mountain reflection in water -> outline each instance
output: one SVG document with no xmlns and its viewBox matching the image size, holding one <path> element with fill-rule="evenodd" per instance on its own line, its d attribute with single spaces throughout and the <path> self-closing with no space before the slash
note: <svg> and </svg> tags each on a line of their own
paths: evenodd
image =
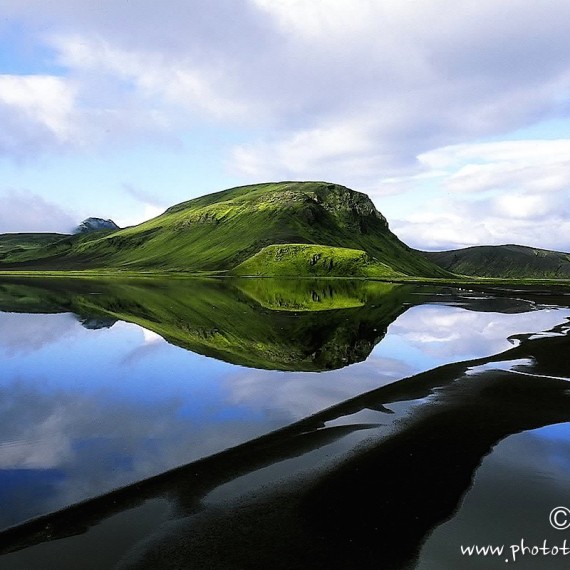
<svg viewBox="0 0 570 570">
<path fill-rule="evenodd" d="M 0 533 L 5 568 L 38 568 L 50 557 L 61 562 L 69 551 L 78 548 L 84 553 L 108 544 L 110 555 L 96 560 L 99 567 L 146 568 L 407 568 L 414 565 L 422 545 L 433 529 L 452 516 L 472 482 L 475 470 L 498 442 L 513 434 L 570 420 L 569 375 L 569 327 L 561 313 L 560 324 L 548 331 L 519 331 L 512 348 L 494 355 L 446 364 L 358 395 L 288 426 L 216 454 Z M 203 284 L 172 283 L 108 284 L 75 283 L 64 295 L 48 281 L 43 302 L 37 286 L 29 283 L 15 295 L 16 283 L 0 288 L 0 306 L 5 310 L 72 311 L 92 325 L 94 318 L 127 320 L 143 326 L 179 346 L 236 363 L 265 368 L 315 370 L 342 367 L 366 358 L 383 336 L 392 321 L 410 307 L 424 303 L 450 304 L 478 311 L 517 313 L 544 307 L 568 307 L 568 296 L 524 292 L 460 293 L 450 290 L 429 290 L 359 282 L 342 284 L 336 294 L 337 283 L 303 284 L 287 294 L 287 283 L 268 286 L 243 280 L 235 286 L 223 283 Z M 121 549 L 113 521 L 122 515 L 127 526 L 144 517 L 159 517 Z M 311 303 L 328 303 L 326 310 L 311 310 Z"/>
<path fill-rule="evenodd" d="M 243 279 L 232 283 L 220 280 L 138 280 L 97 282 L 77 279 L 63 282 L 50 280 L 39 281 L 13 280 L 0 285 L 0 309 L 7 311 L 58 312 L 73 311 L 87 327 L 96 328 L 109 326 L 117 319 L 135 323 L 158 334 L 171 343 L 194 352 L 235 364 L 262 369 L 294 371 L 316 371 L 334 369 L 364 360 L 384 335 L 389 324 L 406 309 L 406 302 L 413 287 L 361 281 L 296 281 Z"/>
</svg>

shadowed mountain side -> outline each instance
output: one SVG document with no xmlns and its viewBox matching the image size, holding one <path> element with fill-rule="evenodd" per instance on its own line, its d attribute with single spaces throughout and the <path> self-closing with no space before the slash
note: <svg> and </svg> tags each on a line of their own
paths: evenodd
<svg viewBox="0 0 570 570">
<path fill-rule="evenodd" d="M 570 420 L 570 406 L 568 389 L 570 336 L 567 322 L 541 336 L 526 335 L 518 346 L 494 356 L 446 365 L 358 396 L 287 427 L 221 453 L 0 533 L 3 554 L 47 541 L 83 533 L 98 522 L 154 498 L 165 497 L 176 506 L 172 522 L 139 545 L 124 568 L 184 568 L 194 565 L 211 568 L 379 568 L 409 568 L 428 533 L 454 513 L 483 457 L 502 439 L 515 433 Z M 203 507 L 201 500 L 210 491 L 245 474 L 317 448 L 337 438 L 359 430 L 370 430 L 366 445 L 360 445 L 331 466 L 274 482 L 266 491 L 212 508 Z M 340 428 L 326 427 L 326 422 L 348 417 L 365 408 L 383 410 L 389 403 L 427 398 L 388 433 L 360 423 L 348 424 Z M 65 541 L 57 544 L 65 553 Z"/>
<path fill-rule="evenodd" d="M 475 246 L 462 249 L 437 252 L 424 252 L 425 257 L 442 268 L 457 274 L 472 276 L 521 279 L 528 278 L 563 278 L 568 279 L 570 275 L 570 254 L 566 253 L 516 245 L 501 245 L 499 246 Z"/>
<path fill-rule="evenodd" d="M 194 352 L 232 363 L 255 368 L 295 371 L 320 371 L 340 368 L 366 359 L 376 344 L 383 338 L 390 323 L 409 307 L 408 300 L 413 287 L 358 281 L 308 281 L 238 280 L 233 284 L 225 280 L 166 280 L 92 281 L 28 280 L 18 279 L 0 287 L 0 310 L 41 310 L 42 298 L 46 298 L 46 312 L 56 312 L 59 303 L 60 310 L 75 312 L 85 323 L 95 318 L 104 323 L 113 318 L 135 323 L 158 334 L 168 342 Z"/>
</svg>

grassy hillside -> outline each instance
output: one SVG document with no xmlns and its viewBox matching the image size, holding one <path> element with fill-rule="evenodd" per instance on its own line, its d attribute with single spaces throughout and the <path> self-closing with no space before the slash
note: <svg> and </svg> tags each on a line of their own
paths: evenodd
<svg viewBox="0 0 570 570">
<path fill-rule="evenodd" d="M 394 271 L 391 267 L 372 258 L 362 250 L 317 245 L 295 244 L 284 244 L 268 246 L 236 267 L 233 271 L 236 275 L 259 276 L 278 276 L 299 277 L 313 276 L 317 277 L 330 276 L 374 277 L 402 277 L 401 273 Z"/>
<path fill-rule="evenodd" d="M 321 182 L 281 182 L 239 187 L 208 195 L 173 206 L 160 216 L 136 226 L 105 234 L 73 236 L 58 241 L 35 252 L 35 259 L 25 256 L 18 259 L 13 256 L 10 264 L 0 264 L 0 268 L 66 269 L 105 268 L 199 271 L 222 271 L 232 269 L 271 244 L 316 244 L 360 250 L 396 271 L 409 275 L 426 276 L 448 276 L 447 272 L 401 242 L 389 229 L 386 221 L 367 196 L 338 185 Z"/>
<path fill-rule="evenodd" d="M 55 233 L 10 233 L 6 234 L 0 234 L 0 262 L 4 262 L 17 261 L 28 258 L 34 258 L 39 250 L 64 238 L 69 237 L 68 235 Z"/>
<path fill-rule="evenodd" d="M 515 245 L 504 245 L 502 246 L 479 246 L 456 250 L 437 252 L 425 252 L 426 257 L 444 269 L 457 274 L 472 276 L 512 278 L 570 278 L 570 254 L 566 253 Z"/>
</svg>

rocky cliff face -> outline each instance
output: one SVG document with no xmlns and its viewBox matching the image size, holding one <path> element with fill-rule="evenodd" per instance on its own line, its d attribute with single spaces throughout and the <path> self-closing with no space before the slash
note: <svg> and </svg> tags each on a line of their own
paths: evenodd
<svg viewBox="0 0 570 570">
<path fill-rule="evenodd" d="M 113 220 L 109 219 L 106 220 L 101 218 L 93 217 L 89 217 L 80 223 L 74 231 L 75 234 L 86 233 L 95 231 L 106 230 L 119 230 L 119 227 Z"/>
<path fill-rule="evenodd" d="M 386 229 L 388 229 L 388 224 L 385 218 L 375 207 L 373 203 L 367 195 L 336 184 L 329 184 L 317 189 L 314 193 L 316 202 L 329 213 L 348 226 L 352 226 L 362 232 L 366 232 L 371 221 L 378 222 Z"/>
<path fill-rule="evenodd" d="M 252 202 L 256 207 L 264 207 L 271 208 L 276 212 L 286 212 L 311 226 L 319 224 L 338 224 L 342 227 L 358 233 L 388 230 L 388 224 L 385 218 L 375 207 L 373 203 L 367 195 L 350 189 L 338 184 L 310 183 L 289 183 L 269 186 L 266 192 L 258 194 Z"/>
<path fill-rule="evenodd" d="M 373 203 L 366 194 L 352 190 L 340 185 L 334 184 L 329 184 L 317 189 L 315 192 L 317 202 L 321 204 L 326 209 L 332 212 L 342 213 L 346 215 L 367 217 L 369 216 L 374 217 L 380 220 L 387 226 L 386 218 L 376 209 Z"/>
</svg>

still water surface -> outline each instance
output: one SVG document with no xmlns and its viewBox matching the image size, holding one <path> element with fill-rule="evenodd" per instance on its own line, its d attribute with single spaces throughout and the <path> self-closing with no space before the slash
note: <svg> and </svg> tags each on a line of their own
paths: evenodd
<svg viewBox="0 0 570 570">
<path fill-rule="evenodd" d="M 568 328 L 570 298 L 563 293 L 482 291 L 351 282 L 145 280 L 104 282 L 8 279 L 0 284 L 0 527 L 11 530 L 0 534 L 0 568 L 435 568 L 504 568 L 511 546 L 526 538 L 528 544 L 562 544 L 569 531 L 555 531 L 548 523 L 548 512 L 558 505 L 570 506 L 570 366 Z M 528 556 L 515 560 L 518 568 L 564 568 L 570 556 Z M 505 557 L 461 556 L 460 546 L 505 544 Z M 21 523 L 92 498 L 90 502 L 27 525 Z"/>
</svg>

